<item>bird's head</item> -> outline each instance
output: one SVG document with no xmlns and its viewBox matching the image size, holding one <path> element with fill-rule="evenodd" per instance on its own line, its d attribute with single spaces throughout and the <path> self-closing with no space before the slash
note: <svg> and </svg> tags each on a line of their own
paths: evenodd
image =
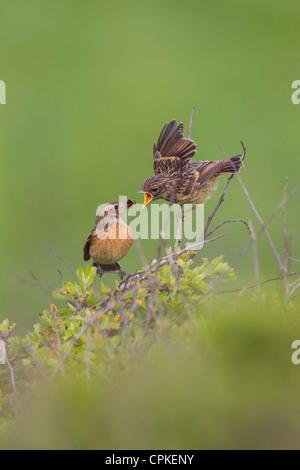
<svg viewBox="0 0 300 470">
<path fill-rule="evenodd" d="M 175 191 L 173 181 L 168 175 L 160 174 L 149 178 L 145 180 L 142 189 L 138 193 L 144 193 L 144 207 L 151 202 L 160 199 L 160 198 L 172 201 L 172 195 Z"/>
<path fill-rule="evenodd" d="M 104 228 L 117 222 L 119 222 L 119 220 L 125 211 L 135 204 L 135 202 L 131 200 L 128 200 L 124 202 L 113 202 L 105 204 L 100 205 L 97 210 L 96 217 L 96 225 L 98 225 L 98 228 Z"/>
</svg>

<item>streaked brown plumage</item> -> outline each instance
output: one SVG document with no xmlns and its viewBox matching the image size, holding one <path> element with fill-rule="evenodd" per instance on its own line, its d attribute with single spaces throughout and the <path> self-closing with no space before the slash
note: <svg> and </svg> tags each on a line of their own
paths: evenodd
<svg viewBox="0 0 300 470">
<path fill-rule="evenodd" d="M 183 132 L 183 122 L 178 125 L 175 119 L 164 126 L 159 137 L 157 144 L 154 144 L 153 155 L 155 176 L 146 179 L 140 192 L 144 192 L 145 198 L 144 205 L 161 198 L 173 203 L 177 203 L 181 205 L 188 203 L 200 204 L 205 202 L 211 195 L 216 188 L 219 178 L 224 175 L 238 173 L 243 166 L 244 155 L 241 154 L 226 160 L 220 161 L 190 161 L 196 152 L 196 145 L 193 140 L 185 138 Z"/>
<path fill-rule="evenodd" d="M 132 232 L 126 223 L 120 218 L 126 209 L 131 207 L 135 202 L 128 200 L 127 203 L 112 202 L 101 206 L 98 209 L 94 228 L 88 237 L 84 246 L 84 260 L 87 261 L 91 258 L 93 259 L 93 265 L 97 267 L 98 273 L 101 277 L 104 273 L 118 271 L 121 278 L 126 274 L 121 268 L 118 262 L 127 254 L 134 240 Z"/>
</svg>

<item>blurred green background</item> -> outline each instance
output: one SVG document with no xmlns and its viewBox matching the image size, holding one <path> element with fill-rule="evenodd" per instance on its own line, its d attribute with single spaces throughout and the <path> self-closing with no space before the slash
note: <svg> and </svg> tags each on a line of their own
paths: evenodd
<svg viewBox="0 0 300 470">
<path fill-rule="evenodd" d="M 196 159 L 223 159 L 218 144 L 230 155 L 241 153 L 240 140 L 245 139 L 248 153 L 242 178 L 263 218 L 267 218 L 280 201 L 286 176 L 290 176 L 290 188 L 299 183 L 299 131 L 300 107 L 291 103 L 291 83 L 300 77 L 300 64 L 298 59 L 300 3 L 296 1 L 268 0 L 226 0 L 126 2 L 34 0 L 1 3 L 0 58 L 0 79 L 5 81 L 7 89 L 7 104 L 0 107 L 1 136 L 0 140 L 1 270 L 0 280 L 2 316 L 18 322 L 18 332 L 25 332 L 37 318 L 37 314 L 47 303 L 42 290 L 17 282 L 17 278 L 30 279 L 30 270 L 44 283 L 56 286 L 61 282 L 57 270 L 61 270 L 66 280 L 71 276 L 67 268 L 48 251 L 48 243 L 75 268 L 83 264 L 82 250 L 85 239 L 93 225 L 96 206 L 117 199 L 120 194 L 142 201 L 142 195 L 136 195 L 145 178 L 152 175 L 152 147 L 164 123 L 174 118 L 184 122 L 187 131 L 192 105 L 196 106 L 192 135 L 198 146 Z M 223 253 L 229 262 L 248 241 L 247 231 L 243 227 L 231 225 L 230 236 L 206 247 L 202 254 L 210 258 Z M 254 219 L 238 181 L 234 181 L 215 222 L 231 218 Z M 263 240 L 259 243 L 261 278 L 277 274 L 277 267 L 268 245 Z M 250 252 L 238 268 L 240 284 L 254 278 Z M 289 204 L 288 221 L 290 229 L 299 229 L 299 195 Z M 134 247 L 122 263 L 124 269 L 130 272 L 142 266 Z M 270 229 L 279 252 L 282 245 L 281 217 Z M 148 259 L 156 256 L 156 242 L 146 241 L 141 243 Z M 208 203 L 206 211 L 211 211 L 219 198 L 216 194 Z"/>
</svg>

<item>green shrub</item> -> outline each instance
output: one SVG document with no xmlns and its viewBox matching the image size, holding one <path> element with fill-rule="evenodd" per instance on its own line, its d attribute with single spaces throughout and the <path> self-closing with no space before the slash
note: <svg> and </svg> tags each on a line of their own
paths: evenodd
<svg viewBox="0 0 300 470">
<path fill-rule="evenodd" d="M 41 313 L 32 331 L 22 338 L 13 335 L 7 319 L 0 326 L 0 334 L 6 345 L 8 364 L 0 366 L 0 393 L 2 448 L 181 448 L 280 447 L 297 446 L 298 435 L 297 388 L 299 384 L 297 369 L 291 362 L 291 345 L 300 330 L 296 300 L 284 303 L 277 294 L 270 299 L 251 294 L 246 300 L 235 294 L 232 307 L 213 295 L 212 285 L 216 282 L 236 279 L 233 270 L 219 257 L 211 261 L 203 258 L 201 266 L 195 266 L 186 252 L 173 262 L 151 269 L 111 290 L 102 283 L 99 293 L 94 290 L 96 269 L 90 266 L 85 270 L 78 268 L 78 282 L 65 282 L 63 287 L 53 293 L 55 303 Z M 290 399 L 286 402 L 287 389 Z"/>
</svg>

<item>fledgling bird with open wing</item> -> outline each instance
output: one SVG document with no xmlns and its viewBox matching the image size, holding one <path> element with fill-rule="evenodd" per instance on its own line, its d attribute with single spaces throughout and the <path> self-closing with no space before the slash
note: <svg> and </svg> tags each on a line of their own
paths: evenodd
<svg viewBox="0 0 300 470">
<path fill-rule="evenodd" d="M 227 174 L 232 174 L 239 173 L 243 165 L 243 160 L 245 155 L 241 154 L 225 160 L 219 161 L 190 161 L 196 152 L 196 143 L 191 139 L 185 138 L 183 132 L 183 122 L 178 125 L 175 119 L 164 126 L 159 137 L 157 144 L 154 144 L 153 155 L 155 176 L 146 179 L 140 192 L 144 192 L 144 206 L 151 202 L 161 198 L 173 203 L 177 203 L 181 205 L 188 203 L 202 204 L 209 198 L 216 188 L 219 178 Z"/>
</svg>

